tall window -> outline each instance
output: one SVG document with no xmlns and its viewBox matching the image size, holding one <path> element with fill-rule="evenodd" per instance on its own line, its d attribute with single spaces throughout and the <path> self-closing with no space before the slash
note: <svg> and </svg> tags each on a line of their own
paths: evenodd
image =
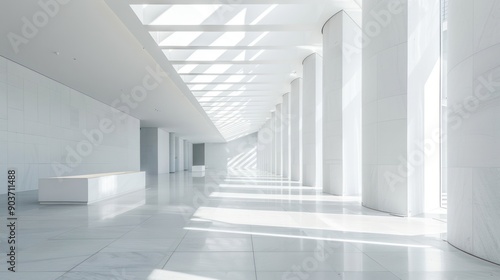
<svg viewBox="0 0 500 280">
<path fill-rule="evenodd" d="M 441 0 L 441 130 L 443 136 L 447 134 L 448 109 L 447 104 L 447 81 L 448 43 L 447 25 L 448 13 L 448 0 Z M 447 208 L 447 145 L 446 141 L 441 141 L 441 207 Z"/>
</svg>

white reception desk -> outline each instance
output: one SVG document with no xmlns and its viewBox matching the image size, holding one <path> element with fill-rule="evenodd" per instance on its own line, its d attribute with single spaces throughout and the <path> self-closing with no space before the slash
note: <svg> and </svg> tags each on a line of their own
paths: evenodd
<svg viewBox="0 0 500 280">
<path fill-rule="evenodd" d="M 144 189 L 146 184 L 145 179 L 145 172 L 115 172 L 111 173 L 94 174 L 74 176 L 45 178 L 39 179 L 39 202 L 42 204 L 89 204 L 128 193 Z"/>
</svg>

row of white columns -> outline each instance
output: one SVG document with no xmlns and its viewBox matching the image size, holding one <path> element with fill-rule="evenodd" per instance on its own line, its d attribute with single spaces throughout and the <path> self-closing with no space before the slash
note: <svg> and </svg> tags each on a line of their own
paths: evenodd
<svg viewBox="0 0 500 280">
<path fill-rule="evenodd" d="M 419 153 L 422 145 L 435 129 L 430 118 L 423 113 L 439 112 L 439 77 L 440 31 L 439 0 L 410 3 L 398 0 L 378 0 L 369 2 L 363 8 L 363 31 L 346 12 L 342 11 L 331 17 L 323 26 L 323 58 L 318 54 L 313 54 L 305 58 L 303 64 L 303 77 L 291 81 L 291 91 L 283 96 L 283 102 L 277 105 L 271 117 L 259 133 L 262 153 L 261 170 L 299 182 L 307 186 L 322 187 L 324 192 L 336 195 L 363 195 L 363 204 L 371 208 L 406 216 L 417 215 L 425 211 L 439 206 L 439 177 L 434 173 L 439 167 L 439 156 L 423 154 L 422 163 L 411 164 L 409 158 Z M 404 26 L 412 26 L 412 33 L 407 30 Z"/>
<path fill-rule="evenodd" d="M 350 40 L 356 35 L 361 34 L 360 28 L 343 11 L 333 16 L 325 25 L 323 53 L 324 58 L 315 52 L 303 60 L 303 77 L 294 79 L 290 84 L 291 91 L 283 95 L 281 103 L 277 105 L 270 118 L 259 132 L 259 168 L 272 174 L 300 182 L 307 186 L 322 187 L 325 192 L 338 195 L 352 195 L 359 194 L 361 187 L 360 161 L 362 155 L 356 147 L 361 146 L 361 51 L 359 50 L 348 57 L 343 53 L 347 45 L 353 45 Z M 344 177 L 348 178 L 348 185 L 344 184 Z M 356 136 L 348 141 L 344 138 Z"/>
</svg>

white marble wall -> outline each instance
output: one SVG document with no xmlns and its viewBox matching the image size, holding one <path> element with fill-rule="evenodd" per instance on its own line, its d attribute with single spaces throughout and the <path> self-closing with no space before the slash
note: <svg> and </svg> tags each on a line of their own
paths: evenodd
<svg viewBox="0 0 500 280">
<path fill-rule="evenodd" d="M 277 106 L 276 104 L 276 109 L 274 117 L 276 119 L 274 120 L 275 126 L 275 147 L 274 145 L 275 153 L 275 174 L 278 175 L 282 175 L 282 168 L 283 170 L 282 161 L 283 163 L 282 156 L 282 148 L 283 144 L 282 131 L 282 120 L 283 122 L 282 113 L 282 104 L 278 104 Z"/>
<path fill-rule="evenodd" d="M 169 136 L 168 132 L 158 128 L 141 128 L 140 132 L 141 136 L 140 142 L 141 150 L 140 154 L 141 160 L 141 171 L 145 171 L 149 174 L 158 174 L 169 173 Z"/>
<path fill-rule="evenodd" d="M 140 171 L 140 123 L 138 119 L 120 113 L 111 107 L 2 57 L 0 59 L 0 180 L 6 183 L 6 169 L 13 167 L 18 169 L 17 191 L 38 189 L 38 178 L 105 172 L 126 171 Z M 102 139 L 96 136 L 97 144 L 92 144 L 91 151 L 82 153 L 78 152 L 78 146 L 89 139 L 84 133 L 99 130 L 99 121 L 108 118 L 115 129 L 110 133 L 104 132 Z M 0 188 L 0 193 L 5 193 L 6 188 Z"/>
<path fill-rule="evenodd" d="M 158 174 L 158 128 L 140 128 L 140 161 L 141 171 L 145 171 L 148 174 Z"/>
<path fill-rule="evenodd" d="M 457 0 L 450 1 L 448 27 L 449 39 L 448 90 L 448 109 L 449 113 L 448 135 L 448 241 L 455 246 L 467 252 L 487 260 L 500 264 L 500 127 L 498 123 L 500 116 L 500 33 L 498 32 L 500 25 L 500 0 L 478 1 Z"/>
<path fill-rule="evenodd" d="M 327 193 L 338 195 L 359 195 L 361 188 L 361 49 L 356 40 L 361 39 L 361 29 L 346 12 L 342 11 L 331 18 L 325 25 L 323 29 L 323 52 L 324 56 L 323 71 L 323 117 L 323 190 Z"/>
<path fill-rule="evenodd" d="M 419 1 L 380 0 L 365 2 L 363 6 L 363 72 L 362 76 L 363 84 L 362 102 L 363 114 L 363 147 L 362 151 L 363 165 L 363 204 L 371 208 L 403 215 L 418 215 L 428 206 L 425 197 L 432 190 L 426 190 L 424 185 L 425 155 L 422 150 L 426 139 L 424 114 L 425 110 L 424 101 L 427 97 L 439 98 L 439 83 L 436 83 L 436 74 L 439 75 L 439 0 Z"/>
<path fill-rule="evenodd" d="M 313 187 L 317 186 L 318 175 L 322 165 L 318 158 L 318 152 L 321 148 L 320 142 L 318 138 L 317 121 L 322 121 L 322 110 L 318 110 L 317 105 L 317 100 L 322 94 L 322 75 L 323 68 L 322 61 L 322 57 L 315 52 L 303 60 L 303 88 L 302 109 L 303 115 L 302 119 L 303 123 L 302 135 L 303 139 L 302 144 L 303 159 L 302 164 L 302 180 L 304 185 Z"/>
<path fill-rule="evenodd" d="M 302 114 L 301 110 L 302 94 L 302 78 L 298 78 L 291 82 L 290 103 L 290 151 L 291 149 L 290 164 L 291 167 L 290 172 L 290 176 L 291 180 L 297 181 L 301 181 L 302 169 Z"/>
<path fill-rule="evenodd" d="M 229 170 L 257 170 L 258 152 L 258 146 L 260 145 L 258 139 L 258 133 L 252 133 L 252 134 L 244 136 L 226 143 L 205 143 L 205 161 L 207 169 L 224 171 Z"/>
<path fill-rule="evenodd" d="M 283 139 L 282 152 L 283 165 L 282 176 L 285 178 L 290 178 L 290 152 L 291 154 L 290 147 L 290 115 L 289 117 L 290 111 L 290 94 L 286 93 L 283 97 L 282 110 L 282 135 Z"/>
</svg>

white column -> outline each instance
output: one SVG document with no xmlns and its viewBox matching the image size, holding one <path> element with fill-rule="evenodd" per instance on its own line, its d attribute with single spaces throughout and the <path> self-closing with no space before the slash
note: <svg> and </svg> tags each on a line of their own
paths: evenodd
<svg viewBox="0 0 500 280">
<path fill-rule="evenodd" d="M 276 174 L 277 169 L 276 150 L 276 112 L 272 112 L 271 115 L 270 123 L 270 127 L 272 134 L 272 141 L 270 146 L 271 168 L 271 172 L 272 174 Z"/>
<path fill-rule="evenodd" d="M 265 147 L 263 141 L 263 127 L 260 129 L 259 130 L 257 136 L 258 141 L 257 148 L 257 169 L 261 171 L 265 170 L 264 169 L 263 163 L 264 159 L 264 153 Z"/>
<path fill-rule="evenodd" d="M 272 133 L 273 133 L 270 129 L 270 120 L 267 120 L 259 132 L 258 139 L 259 145 L 258 156 L 260 160 L 260 165 L 259 169 L 266 172 L 271 172 L 271 168 L 270 164 L 271 160 L 270 155 L 271 155 L 270 150 L 272 142 Z"/>
<path fill-rule="evenodd" d="M 282 104 L 278 104 L 277 106 L 276 104 L 276 111 L 274 116 L 275 118 L 275 163 L 276 167 L 275 170 L 276 175 L 282 175 L 282 147 L 283 145 L 282 140 L 283 142 L 282 135 Z"/>
<path fill-rule="evenodd" d="M 439 153 L 439 144 L 434 142 L 434 148 L 428 153 L 426 146 L 429 141 L 433 141 L 427 133 L 429 124 L 425 123 L 424 112 L 435 109 L 425 104 L 431 99 L 436 99 L 439 105 L 440 29 L 440 0 L 411 1 L 378 0 L 380 1 L 366 1 L 363 6 L 363 91 L 362 95 L 363 109 L 363 204 L 371 208 L 406 216 L 417 215 L 425 211 L 439 206 L 439 185 L 428 185 L 424 183 L 426 165 L 432 166 L 435 153 Z M 440 181 L 438 176 L 434 181 Z"/>
<path fill-rule="evenodd" d="M 176 151 L 175 138 L 176 138 L 174 133 L 169 133 L 169 169 L 170 173 L 172 173 L 176 172 L 176 163 L 175 159 Z"/>
<path fill-rule="evenodd" d="M 193 143 L 189 142 L 188 143 L 188 171 L 192 171 L 193 163 Z"/>
<path fill-rule="evenodd" d="M 149 174 L 160 174 L 159 166 L 159 154 L 158 132 L 158 128 L 140 128 L 140 157 L 141 171 L 145 171 Z"/>
<path fill-rule="evenodd" d="M 448 71 L 448 159 L 448 241 L 458 248 L 481 258 L 500 264 L 500 135 L 499 123 L 500 117 L 500 55 L 500 35 L 498 28 L 500 21 L 498 15 L 500 1 L 477 1 L 455 0 L 449 2 L 449 15 L 448 26 L 449 42 Z"/>
<path fill-rule="evenodd" d="M 267 145 L 267 162 L 268 168 L 267 166 L 267 171 L 272 174 L 273 172 L 273 151 L 274 135 L 274 131 L 272 127 L 272 119 L 271 116 L 267 123 L 267 131 L 269 139 Z"/>
<path fill-rule="evenodd" d="M 188 142 L 189 141 L 185 140 L 183 142 L 183 147 L 184 151 L 183 156 L 183 165 L 184 163 L 183 170 L 187 171 L 188 169 L 189 171 L 189 157 Z"/>
<path fill-rule="evenodd" d="M 282 157 L 283 161 L 282 166 L 283 166 L 282 175 L 285 178 L 290 179 L 290 134 L 289 136 L 290 130 L 290 110 L 289 93 L 288 93 L 283 95 L 282 112 L 282 136 L 283 140 L 282 151 Z"/>
<path fill-rule="evenodd" d="M 303 123 L 302 144 L 303 159 L 302 164 L 302 180 L 304 185 L 313 187 L 317 186 L 318 176 L 322 173 L 317 171 L 321 170 L 322 163 L 318 161 L 318 152 L 317 150 L 322 148 L 318 143 L 317 134 L 318 132 L 316 127 L 319 115 L 319 120 L 322 120 L 322 110 L 317 108 L 317 100 L 322 94 L 322 75 L 323 68 L 322 61 L 322 57 L 315 53 L 314 53 L 304 59 L 303 64 L 303 78 L 302 119 Z"/>
<path fill-rule="evenodd" d="M 291 149 L 290 163 L 291 167 L 290 172 L 290 176 L 291 180 L 296 181 L 301 181 L 302 170 L 301 172 L 302 166 L 302 121 L 301 107 L 302 97 L 302 78 L 298 78 L 291 82 L 290 105 L 290 151 Z"/>
<path fill-rule="evenodd" d="M 326 22 L 323 28 L 323 52 L 324 56 L 323 73 L 323 169 L 323 188 L 324 192 L 336 195 L 359 195 L 361 191 L 361 52 L 360 47 L 355 47 L 355 40 L 361 37 L 361 28 L 342 10 Z"/>
<path fill-rule="evenodd" d="M 176 172 L 180 172 L 184 171 L 184 140 L 179 137 L 176 137 Z"/>
<path fill-rule="evenodd" d="M 272 134 L 271 136 L 272 131 L 270 129 L 270 120 L 267 120 L 265 124 L 263 134 L 264 138 L 265 152 L 265 160 L 264 164 L 265 168 L 264 170 L 267 172 L 271 172 L 271 157 L 270 148 L 272 141 Z"/>
</svg>

